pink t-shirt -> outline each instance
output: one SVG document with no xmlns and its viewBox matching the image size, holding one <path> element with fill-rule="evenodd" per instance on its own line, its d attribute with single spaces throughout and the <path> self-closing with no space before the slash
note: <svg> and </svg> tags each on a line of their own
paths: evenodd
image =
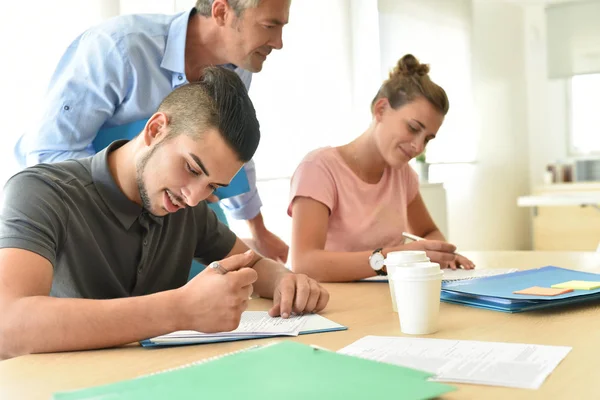
<svg viewBox="0 0 600 400">
<path fill-rule="evenodd" d="M 295 198 L 299 196 L 312 198 L 326 205 L 330 211 L 329 222 L 325 250 L 332 251 L 362 251 L 385 247 L 397 246 L 403 243 L 402 232 L 409 231 L 407 213 L 408 206 L 417 195 L 419 188 L 417 175 L 408 164 L 399 169 L 386 168 L 382 177 L 378 183 L 370 184 L 363 181 L 348 166 L 336 148 L 324 147 L 309 153 L 298 166 L 291 180 L 290 199 L 288 215 L 292 216 L 292 204 Z"/>
</svg>

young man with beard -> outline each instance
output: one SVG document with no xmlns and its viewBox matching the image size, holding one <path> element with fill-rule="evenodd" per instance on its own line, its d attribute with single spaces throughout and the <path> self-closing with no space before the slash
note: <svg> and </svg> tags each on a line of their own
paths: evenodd
<svg viewBox="0 0 600 400">
<path fill-rule="evenodd" d="M 131 141 L 117 141 L 101 152 L 86 158 L 30 167 L 11 178 L 5 186 L 3 206 L 0 217 L 0 359 L 24 354 L 101 348 L 121 345 L 177 330 L 224 331 L 236 329 L 251 293 L 274 299 L 269 315 L 287 317 L 292 313 L 318 312 L 327 305 L 329 294 L 313 279 L 288 271 L 283 265 L 254 253 L 211 213 L 204 201 L 218 186 L 225 186 L 254 154 L 260 138 L 258 121 L 244 85 L 236 73 L 221 67 L 206 68 L 200 82 L 181 86 L 168 95 L 148 121 L 140 134 Z M 195 256 L 211 266 L 186 283 L 191 261 Z"/>
</svg>

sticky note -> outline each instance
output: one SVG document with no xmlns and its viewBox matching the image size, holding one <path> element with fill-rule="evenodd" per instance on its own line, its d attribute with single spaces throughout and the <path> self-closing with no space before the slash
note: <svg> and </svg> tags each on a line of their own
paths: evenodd
<svg viewBox="0 0 600 400">
<path fill-rule="evenodd" d="M 576 290 L 592 290 L 600 288 L 600 282 L 594 281 L 587 281 L 574 280 L 570 281 L 557 284 L 550 286 L 553 288 L 568 288 Z"/>
<path fill-rule="evenodd" d="M 529 288 L 512 292 L 515 294 L 529 295 L 544 296 L 553 296 L 571 292 L 574 290 L 570 288 L 547 288 L 535 286 Z"/>
</svg>

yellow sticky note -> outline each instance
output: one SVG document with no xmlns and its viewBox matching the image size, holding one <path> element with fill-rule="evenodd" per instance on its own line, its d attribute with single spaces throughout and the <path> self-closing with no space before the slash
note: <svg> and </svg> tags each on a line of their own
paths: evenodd
<svg viewBox="0 0 600 400">
<path fill-rule="evenodd" d="M 572 292 L 574 290 L 572 289 L 548 288 L 536 286 L 512 292 L 515 294 L 529 295 L 546 296 L 554 296 L 566 293 Z"/>
<path fill-rule="evenodd" d="M 557 284 L 550 286 L 553 288 L 565 288 L 577 290 L 592 290 L 600 288 L 600 282 L 594 281 L 585 281 L 574 280 L 570 281 Z"/>
</svg>

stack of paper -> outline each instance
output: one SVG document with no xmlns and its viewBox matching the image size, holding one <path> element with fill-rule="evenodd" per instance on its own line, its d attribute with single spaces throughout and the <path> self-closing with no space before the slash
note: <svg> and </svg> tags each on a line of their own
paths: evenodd
<svg viewBox="0 0 600 400">
<path fill-rule="evenodd" d="M 247 311 L 242 314 L 240 325 L 232 332 L 205 333 L 194 331 L 178 331 L 142 341 L 142 346 L 147 347 L 198 344 L 253 339 L 280 336 L 296 336 L 303 334 L 343 330 L 348 328 L 316 314 L 295 316 L 285 319 L 279 317 L 275 318 L 270 317 L 266 311 Z"/>
<path fill-rule="evenodd" d="M 398 398 L 405 400 L 432 399 L 454 390 L 452 386 L 426 380 L 433 374 L 403 367 L 361 359 L 289 341 L 285 341 L 271 345 L 231 354 L 218 359 L 165 372 L 102 386 L 54 394 L 54 400 L 109 399 L 113 400 L 196 399 L 230 399 L 259 400 L 282 399 L 290 400 L 323 399 L 332 400 Z"/>
<path fill-rule="evenodd" d="M 435 374 L 431 379 L 437 381 L 502 386 L 531 389 L 538 389 L 547 377 L 570 352 L 571 347 L 472 341 L 414 338 L 367 336 L 340 350 L 340 353 L 422 370 Z"/>
<path fill-rule="evenodd" d="M 580 302 L 600 301 L 600 288 L 586 290 L 580 288 L 588 286 L 574 286 L 572 291 L 551 296 L 541 289 L 548 288 L 573 281 L 595 282 L 600 281 L 600 275 L 565 269 L 552 266 L 477 279 L 444 283 L 442 287 L 441 300 L 447 302 L 460 304 L 487 309 L 506 312 L 519 312 L 558 306 Z M 536 286 L 540 289 L 535 291 Z"/>
</svg>

